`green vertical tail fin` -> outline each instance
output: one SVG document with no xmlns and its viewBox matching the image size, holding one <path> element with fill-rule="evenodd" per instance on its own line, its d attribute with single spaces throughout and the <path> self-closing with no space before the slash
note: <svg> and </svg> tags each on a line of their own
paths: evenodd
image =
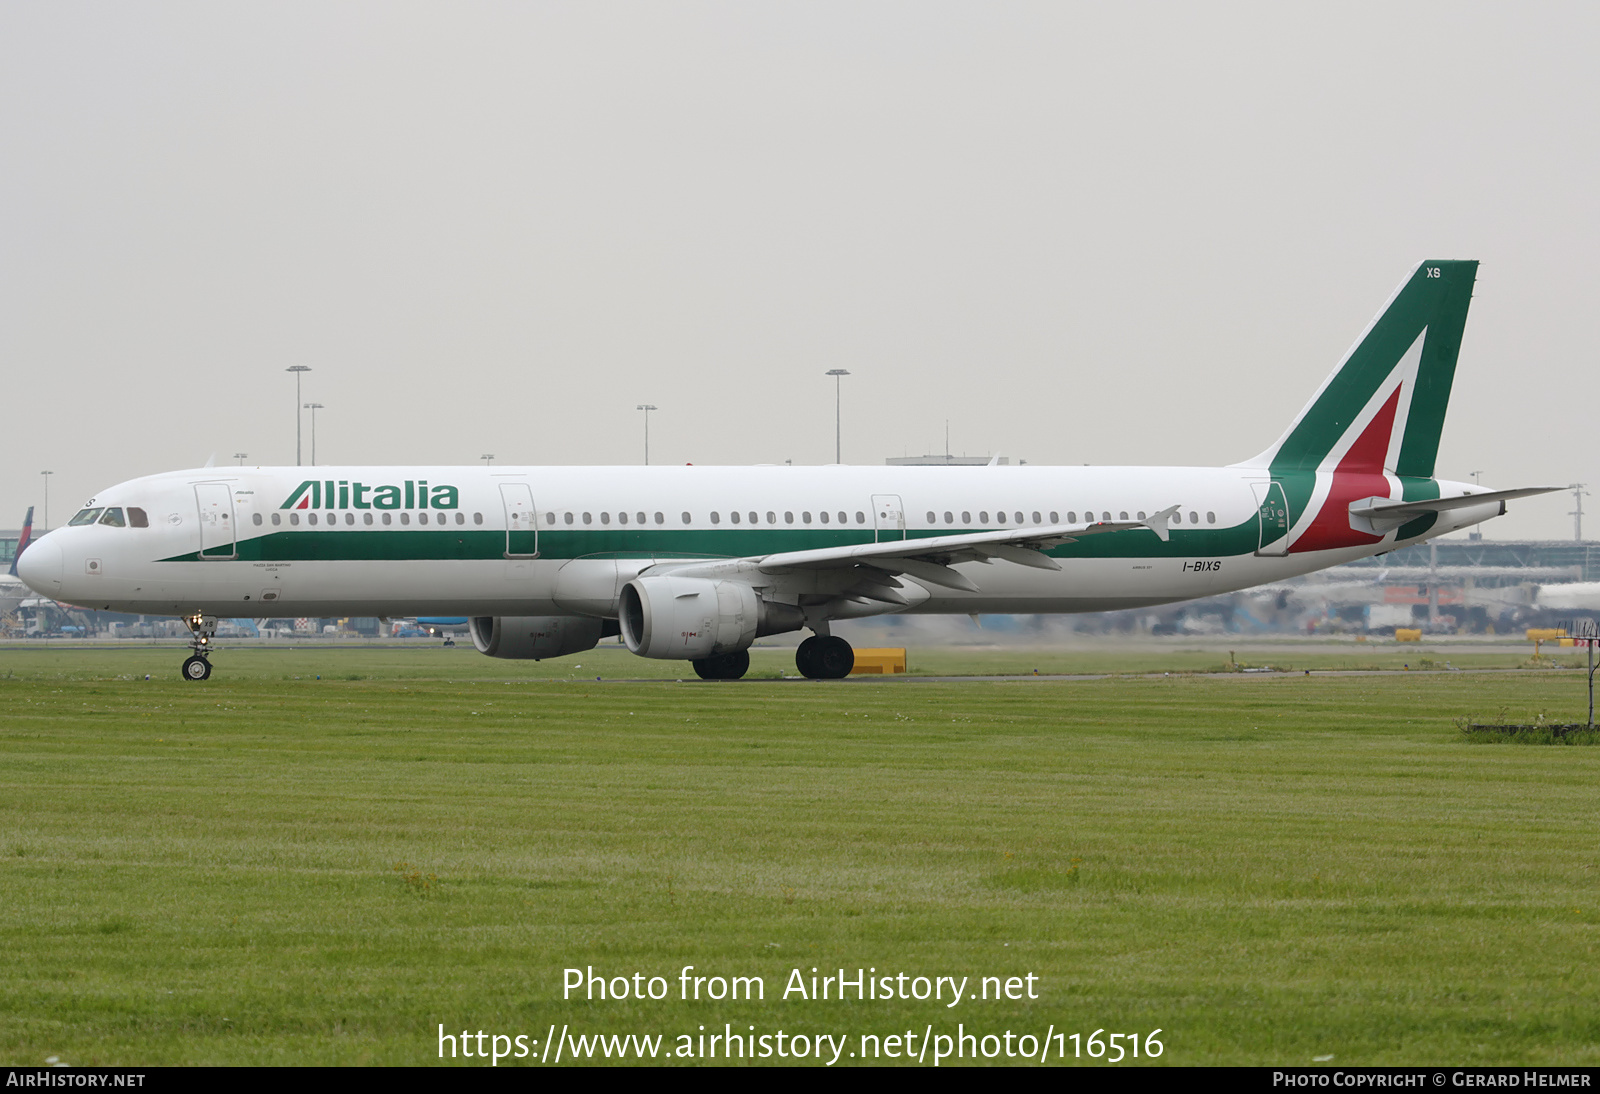
<svg viewBox="0 0 1600 1094">
<path fill-rule="evenodd" d="M 1429 260 L 1416 267 L 1276 444 L 1242 466 L 1267 468 L 1274 474 L 1343 468 L 1431 478 L 1478 264 L 1467 260 Z"/>
</svg>

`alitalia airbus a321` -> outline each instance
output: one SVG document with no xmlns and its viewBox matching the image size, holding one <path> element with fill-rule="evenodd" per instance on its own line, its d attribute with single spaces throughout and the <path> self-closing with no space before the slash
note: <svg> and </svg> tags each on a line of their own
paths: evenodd
<svg viewBox="0 0 1600 1094">
<path fill-rule="evenodd" d="M 1075 613 L 1158 605 L 1282 580 L 1471 526 L 1504 513 L 1506 501 L 1556 488 L 1493 490 L 1435 478 L 1435 460 L 1476 273 L 1475 261 L 1427 261 L 1412 272 L 1279 440 L 1256 457 L 1224 467 L 439 467 L 207 468 L 135 479 L 103 490 L 65 525 L 36 541 L 18 563 L 20 577 L 41 595 L 106 610 L 184 617 L 194 635 L 184 677 L 206 680 L 217 617 L 466 615 L 478 650 L 498 658 L 543 659 L 578 653 L 615 634 L 639 657 L 689 660 L 704 679 L 735 679 L 747 672 L 749 646 L 761 636 L 808 629 L 795 661 L 807 678 L 840 678 L 854 667 L 851 646 L 829 630 L 832 621 L 896 613 Z"/>
</svg>

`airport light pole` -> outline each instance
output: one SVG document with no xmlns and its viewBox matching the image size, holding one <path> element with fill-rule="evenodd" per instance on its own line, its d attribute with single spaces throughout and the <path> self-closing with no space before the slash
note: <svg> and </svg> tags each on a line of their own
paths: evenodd
<svg viewBox="0 0 1600 1094">
<path fill-rule="evenodd" d="M 50 531 L 50 526 L 48 516 L 48 488 L 49 478 L 54 472 L 49 470 L 40 471 L 44 479 L 44 503 L 43 507 L 44 519 L 43 523 L 45 532 Z"/>
<path fill-rule="evenodd" d="M 1575 541 L 1582 542 L 1582 534 L 1581 527 L 1583 514 L 1582 499 L 1588 492 L 1583 488 L 1587 485 L 1583 483 L 1576 483 L 1569 486 L 1575 497 L 1575 510 L 1569 513 L 1575 520 Z"/>
<path fill-rule="evenodd" d="M 295 374 L 296 384 L 296 465 L 301 466 L 301 374 L 312 370 L 307 366 L 297 365 L 289 367 L 285 370 Z"/>
<path fill-rule="evenodd" d="M 244 460 L 248 457 L 248 453 L 235 453 L 234 456 L 238 461 L 240 466 L 242 467 Z"/>
<path fill-rule="evenodd" d="M 850 375 L 848 370 L 838 368 L 827 371 L 826 375 L 834 377 L 836 382 L 836 464 L 842 463 L 841 424 L 842 377 Z"/>
<path fill-rule="evenodd" d="M 486 466 L 492 466 L 492 462 L 495 457 L 495 454 L 484 454 L 478 457 L 486 462 Z"/>
<path fill-rule="evenodd" d="M 316 402 L 312 402 L 304 404 L 305 408 L 311 410 L 312 465 L 315 466 L 317 462 L 316 457 L 316 411 L 324 408 L 324 405 Z"/>
<path fill-rule="evenodd" d="M 644 412 L 644 462 L 647 467 L 649 464 L 649 412 L 659 409 L 655 406 L 650 404 L 638 404 L 636 409 Z"/>
</svg>

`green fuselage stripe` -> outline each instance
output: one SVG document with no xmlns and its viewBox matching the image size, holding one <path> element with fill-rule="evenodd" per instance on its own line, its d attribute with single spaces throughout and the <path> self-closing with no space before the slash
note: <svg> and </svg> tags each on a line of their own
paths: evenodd
<svg viewBox="0 0 1600 1094">
<path fill-rule="evenodd" d="M 545 529 L 538 533 L 538 554 L 546 559 L 604 556 L 635 557 L 734 558 L 873 543 L 872 529 L 791 529 L 787 528 L 691 529 L 616 528 L 583 530 Z M 282 530 L 238 541 L 236 559 L 249 562 L 490 560 L 506 558 L 505 530 L 451 529 L 354 529 L 340 530 Z M 1220 557 L 1249 553 L 1257 547 L 1258 529 L 1254 519 L 1230 528 L 1174 528 L 1165 544 L 1154 533 L 1141 530 L 1093 535 L 1046 551 L 1056 558 Z M 908 540 L 950 535 L 954 530 L 908 531 Z M 198 553 L 191 552 L 162 560 L 176 562 L 199 560 Z M 1004 529 L 961 528 L 962 533 Z"/>
</svg>

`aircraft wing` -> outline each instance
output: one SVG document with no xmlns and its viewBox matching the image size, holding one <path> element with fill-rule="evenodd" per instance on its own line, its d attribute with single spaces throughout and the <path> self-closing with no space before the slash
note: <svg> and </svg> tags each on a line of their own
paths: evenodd
<svg viewBox="0 0 1600 1094">
<path fill-rule="evenodd" d="M 954 563 L 998 559 L 1040 569 L 1060 570 L 1058 562 L 1041 552 L 1048 548 L 1092 535 L 1147 529 L 1164 541 L 1169 538 L 1168 523 L 1180 507 L 1172 506 L 1140 521 L 1104 521 L 1078 525 L 1056 525 L 882 542 L 841 547 L 778 553 L 751 559 L 763 573 L 780 573 L 798 570 L 841 569 L 866 566 L 895 575 L 902 574 L 937 585 L 974 592 L 979 588 L 966 576 L 951 568 Z"/>
<path fill-rule="evenodd" d="M 1399 501 L 1375 497 L 1363 499 L 1350 504 L 1349 511 L 1352 520 L 1359 520 L 1370 526 L 1372 533 L 1379 534 L 1391 530 L 1427 513 L 1435 513 L 1499 502 L 1501 515 L 1505 512 L 1504 501 L 1568 489 L 1551 486 L 1478 493 L 1446 498 Z"/>
</svg>

